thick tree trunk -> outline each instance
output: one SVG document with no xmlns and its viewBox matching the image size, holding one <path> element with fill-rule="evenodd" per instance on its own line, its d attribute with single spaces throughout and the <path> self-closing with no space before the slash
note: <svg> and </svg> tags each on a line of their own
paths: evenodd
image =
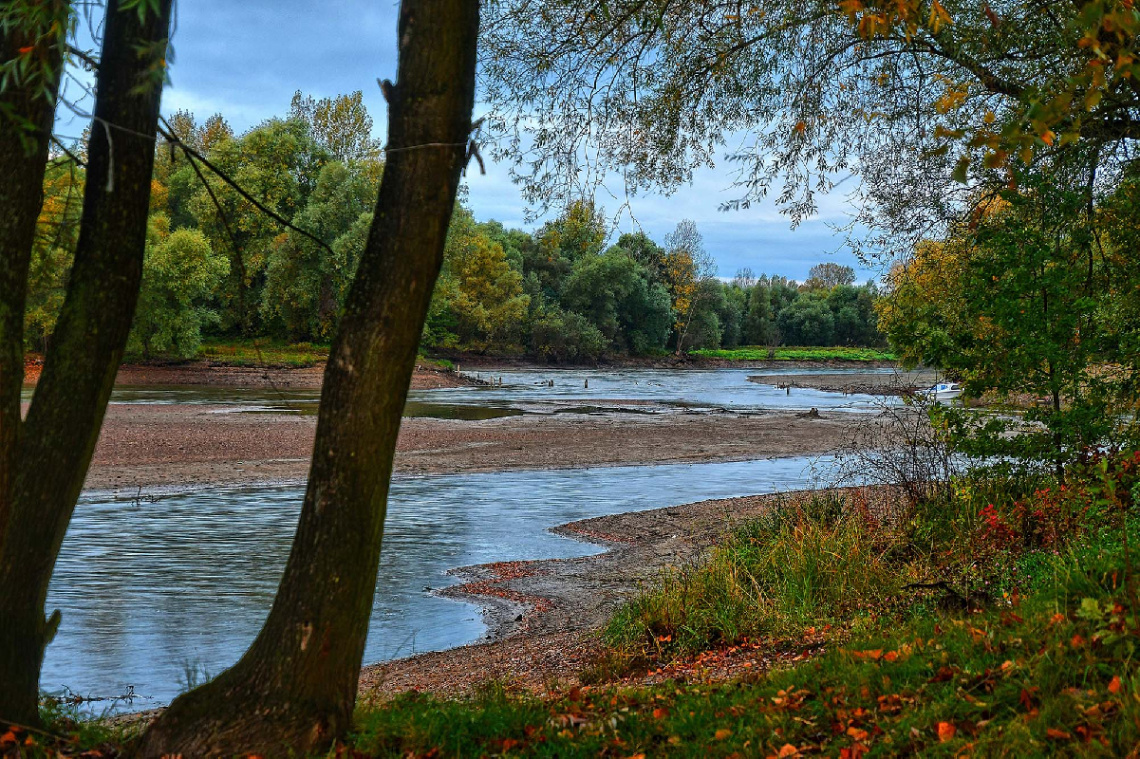
<svg viewBox="0 0 1140 759">
<path fill-rule="evenodd" d="M 37 719 L 39 673 L 44 653 L 59 617 L 45 620 L 44 605 L 55 560 L 84 481 L 134 313 L 141 280 L 164 55 L 171 0 L 160 0 L 158 14 L 148 13 L 140 20 L 137 8 L 120 10 L 120 0 L 108 0 L 101 57 L 96 78 L 97 92 L 88 161 L 86 190 L 76 253 L 67 291 L 41 377 L 19 439 L 17 468 L 5 539 L 0 559 L 0 716 L 25 723 Z"/>
<path fill-rule="evenodd" d="M 390 475 L 399 424 L 425 316 L 439 270 L 471 125 L 478 21 L 478 0 L 404 0 L 400 10 L 398 83 L 389 90 L 388 155 L 371 231 L 326 368 L 309 483 L 294 544 L 269 618 L 249 650 L 236 665 L 211 682 L 177 699 L 142 738 L 138 751 L 144 756 L 174 755 L 303 754 L 328 744 L 349 729 L 374 595 Z"/>
<path fill-rule="evenodd" d="M 11 81 L 0 95 L 0 197 L 0 553 L 3 545 L 12 502 L 21 430 L 20 396 L 23 379 L 24 335 L 23 327 L 30 257 L 43 198 L 43 184 L 55 107 L 54 97 L 58 89 L 63 38 L 45 34 L 42 22 L 0 33 L 0 65 L 15 61 L 30 46 L 39 71 L 26 73 L 24 79 Z M 55 18 L 66 29 L 67 3 L 59 0 L 49 6 L 43 21 Z"/>
</svg>

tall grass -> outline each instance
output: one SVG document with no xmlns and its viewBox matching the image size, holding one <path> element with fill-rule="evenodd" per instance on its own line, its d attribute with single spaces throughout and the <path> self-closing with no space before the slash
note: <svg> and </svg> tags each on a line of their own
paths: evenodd
<svg viewBox="0 0 1140 759">
<path fill-rule="evenodd" d="M 867 516 L 837 495 L 817 494 L 805 503 L 782 505 L 736 529 L 701 565 L 664 575 L 660 583 L 619 610 L 605 631 L 607 643 L 628 653 L 666 649 L 681 652 L 697 651 L 755 636 L 794 633 L 808 626 L 839 619 L 896 593 L 903 579 L 898 568 L 883 559 L 889 546 L 873 538 Z"/>
</svg>

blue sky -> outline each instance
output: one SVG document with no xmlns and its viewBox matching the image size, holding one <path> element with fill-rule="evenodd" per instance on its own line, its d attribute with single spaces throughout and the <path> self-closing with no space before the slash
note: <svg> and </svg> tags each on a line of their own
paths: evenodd
<svg viewBox="0 0 1140 759">
<path fill-rule="evenodd" d="M 376 125 L 377 137 L 382 137 L 387 113 L 375 79 L 396 77 L 395 28 L 398 4 L 389 0 L 327 0 L 317 3 L 299 0 L 176 0 L 175 60 L 171 70 L 172 86 L 164 93 L 163 111 L 168 113 L 185 108 L 201 119 L 220 111 L 239 133 L 270 117 L 286 113 L 295 89 L 319 97 L 360 90 Z M 737 196 L 729 172 L 716 168 L 697 172 L 693 184 L 669 196 L 649 195 L 632 199 L 629 207 L 639 226 L 659 242 L 683 217 L 695 220 L 704 237 L 707 250 L 716 258 L 720 276 L 731 277 L 740 267 L 802 279 L 813 264 L 830 259 L 856 267 L 863 280 L 875 273 L 861 268 L 829 226 L 847 220 L 842 195 L 822 199 L 820 217 L 806 221 L 795 230 L 769 205 L 733 212 L 718 212 L 718 203 Z M 488 163 L 486 176 L 468 172 L 469 203 L 480 220 L 495 218 L 510 226 L 532 229 L 533 225 L 524 223 L 525 207 L 504 166 Z M 610 197 L 597 200 L 612 213 L 621 204 Z M 59 124 L 61 132 L 78 134 L 84 125 Z M 636 227 L 628 215 L 618 223 L 619 232 Z"/>
</svg>

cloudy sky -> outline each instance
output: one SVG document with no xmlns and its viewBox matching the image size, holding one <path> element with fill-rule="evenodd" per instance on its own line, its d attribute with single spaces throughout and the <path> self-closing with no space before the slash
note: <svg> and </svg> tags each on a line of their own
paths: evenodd
<svg viewBox="0 0 1140 759">
<path fill-rule="evenodd" d="M 172 86 L 164 94 L 163 112 L 187 108 L 201 120 L 218 111 L 240 133 L 269 117 L 286 114 L 295 89 L 320 98 L 360 90 L 376 125 L 377 137 L 382 139 L 387 110 L 375 79 L 396 77 L 395 25 L 398 5 L 390 0 L 240 0 L 176 0 L 175 58 L 171 71 Z M 668 197 L 646 196 L 633 199 L 629 207 L 639 226 L 659 242 L 684 217 L 696 221 L 709 251 L 716 258 L 721 276 L 731 277 L 740 267 L 802 279 L 813 264 L 829 259 L 857 267 L 862 279 L 874 274 L 860 267 L 828 225 L 846 221 L 842 196 L 823 199 L 821 217 L 807 221 L 795 230 L 770 206 L 726 213 L 717 210 L 719 202 L 736 197 L 729 171 L 713 169 L 699 172 L 691 185 Z M 525 206 L 502 165 L 488 164 L 486 177 L 469 171 L 469 202 L 478 219 L 495 218 L 508 225 L 531 229 L 524 221 Z M 611 198 L 598 198 L 599 203 L 612 212 L 621 204 Z M 78 134 L 83 125 L 60 125 L 62 132 Z M 618 225 L 623 232 L 636 224 L 627 216 Z"/>
</svg>

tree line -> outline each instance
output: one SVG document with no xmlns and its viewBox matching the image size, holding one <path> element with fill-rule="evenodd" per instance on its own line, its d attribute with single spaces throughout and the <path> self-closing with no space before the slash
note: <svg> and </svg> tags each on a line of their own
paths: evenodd
<svg viewBox="0 0 1140 759">
<path fill-rule="evenodd" d="M 185 110 L 167 118 L 172 133 L 278 216 L 276 220 L 215 174 L 208 175 L 161 139 L 156 151 L 142 289 L 127 352 L 140 357 L 194 357 L 203 338 L 269 337 L 294 342 L 326 343 L 334 333 L 372 221 L 371 203 L 385 168 L 360 92 L 317 100 L 297 92 L 289 112 L 237 136 L 221 114 L 200 123 Z M 756 277 L 745 268 L 730 283 L 719 280 L 695 223 L 683 220 L 660 244 L 643 232 L 621 234 L 612 245 L 612 224 L 591 201 L 577 199 L 557 217 L 531 232 L 477 220 L 462 203 L 456 207 L 422 342 L 423 348 L 521 354 L 556 362 L 592 360 L 611 354 L 648 355 L 744 345 L 881 345 L 874 308 L 879 291 L 873 282 L 857 286 L 853 269 L 833 263 L 819 264 L 803 284 L 778 275 Z M 66 286 L 73 254 L 86 175 L 82 166 L 60 162 L 46 171 L 39 237 L 33 251 L 25 329 L 28 347 L 43 350 L 50 340 Z"/>
</svg>

